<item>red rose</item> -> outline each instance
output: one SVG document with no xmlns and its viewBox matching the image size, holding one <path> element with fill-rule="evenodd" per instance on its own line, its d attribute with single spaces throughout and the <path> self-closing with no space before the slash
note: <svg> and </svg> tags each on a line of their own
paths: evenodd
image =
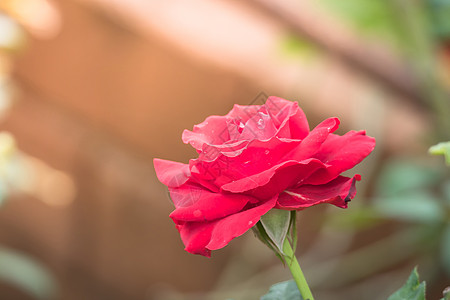
<svg viewBox="0 0 450 300">
<path fill-rule="evenodd" d="M 199 157 L 185 164 L 159 159 L 154 159 L 154 166 L 159 180 L 168 187 L 175 209 L 170 216 L 174 221 L 188 252 L 209 256 L 211 251 L 224 247 L 234 238 L 241 235 L 256 224 L 264 214 L 273 208 L 288 210 L 301 210 L 320 203 L 330 203 L 345 209 L 348 203 L 356 194 L 355 181 L 360 180 L 359 174 L 351 178 L 339 175 L 344 171 L 350 169 L 360 162 L 374 149 L 375 142 L 374 138 L 366 136 L 365 131 L 351 131 L 342 136 L 332 134 L 338 127 L 340 121 L 336 118 L 329 118 L 310 131 L 306 117 L 296 102 L 292 102 L 276 97 L 269 97 L 264 105 L 241 106 L 237 105 L 225 116 L 210 116 L 201 124 L 194 126 L 193 131 L 184 130 L 182 138 L 183 142 L 191 144 L 199 153 Z"/>
</svg>

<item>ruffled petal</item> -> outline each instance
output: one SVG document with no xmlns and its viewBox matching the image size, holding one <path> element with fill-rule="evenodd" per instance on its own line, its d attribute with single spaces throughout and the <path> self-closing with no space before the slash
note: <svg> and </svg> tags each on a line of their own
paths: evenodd
<svg viewBox="0 0 450 300">
<path fill-rule="evenodd" d="M 263 112 L 258 112 L 246 122 L 241 134 L 239 138 L 241 140 L 252 140 L 256 139 L 261 140 L 266 140 L 271 138 L 276 134 L 277 130 L 273 121 L 268 114 L 266 114 Z"/>
<path fill-rule="evenodd" d="M 176 221 L 209 221 L 225 217 L 240 211 L 250 202 L 257 202 L 252 196 L 220 193 L 213 192 L 197 184 L 189 182 L 178 188 L 169 189 L 172 200 L 176 208 L 170 215 L 171 218 Z"/>
<path fill-rule="evenodd" d="M 191 144 L 196 150 L 201 151 L 204 144 L 209 144 L 213 145 L 218 144 L 218 145 L 222 144 L 230 139 L 229 135 L 228 128 L 227 118 L 222 116 L 211 116 L 206 118 L 204 122 L 194 126 L 193 131 L 185 130 L 183 131 L 182 138 L 183 142 L 187 144 Z"/>
<path fill-rule="evenodd" d="M 297 102 L 292 102 L 275 96 L 271 96 L 266 100 L 265 108 L 275 124 L 277 124 L 278 131 L 276 135 L 280 138 L 299 139 L 303 139 L 308 135 L 309 131 L 309 125 L 306 117 L 304 113 L 300 107 L 299 107 Z"/>
<path fill-rule="evenodd" d="M 260 220 L 261 216 L 268 212 L 270 209 L 274 208 L 278 195 L 266 201 L 261 203 L 257 206 L 222 219 L 215 224 L 212 233 L 211 239 L 207 246 L 208 249 L 215 250 L 225 247 L 231 240 L 243 234 L 252 227 Z"/>
<path fill-rule="evenodd" d="M 301 185 L 300 187 L 288 189 L 278 197 L 276 208 L 288 210 L 301 210 L 311 206 L 323 203 L 327 203 L 335 205 L 342 208 L 347 208 L 347 202 L 354 198 L 356 192 L 355 183 L 361 179 L 360 175 L 356 175 L 352 178 L 340 176 L 328 183 L 320 185 Z"/>
<path fill-rule="evenodd" d="M 309 158 L 314 157 L 313 155 L 319 150 L 330 134 L 336 130 L 339 126 L 340 122 L 338 118 L 330 118 L 325 120 L 315 127 L 302 141 L 300 145 L 289 154 L 287 155 L 286 159 L 291 159 L 299 161 Z"/>
<path fill-rule="evenodd" d="M 169 187 L 174 187 L 172 188 L 178 187 L 182 185 L 189 179 L 190 173 L 189 169 L 189 165 L 181 163 L 165 160 L 155 158 L 153 161 L 157 177 L 159 181 Z"/>
<path fill-rule="evenodd" d="M 243 234 L 256 224 L 264 214 L 274 207 L 276 201 L 276 197 L 273 197 L 257 206 L 240 212 L 221 219 L 209 222 L 181 222 L 177 224 L 177 229 L 179 230 L 181 238 L 185 246 L 185 250 L 191 253 L 210 257 L 211 253 L 211 250 L 216 250 L 224 247 L 233 239 Z"/>
<path fill-rule="evenodd" d="M 235 104 L 232 109 L 225 117 L 226 117 L 230 120 L 235 120 L 237 124 L 244 124 L 251 118 L 260 110 L 261 106 L 262 105 L 241 105 Z"/>
<path fill-rule="evenodd" d="M 322 161 L 327 167 L 318 171 L 305 181 L 305 184 L 322 184 L 330 181 L 337 177 L 341 173 L 352 168 L 359 163 L 372 152 L 375 146 L 375 139 L 366 135 L 366 131 L 351 131 L 342 136 L 331 134 L 328 137 L 317 152 L 313 157 Z"/>
<path fill-rule="evenodd" d="M 270 138 L 275 135 L 281 138 L 296 139 L 302 139 L 308 135 L 309 131 L 309 126 L 305 114 L 299 107 L 297 102 L 291 102 L 275 96 L 269 97 L 264 105 L 252 105 L 248 106 L 234 105 L 233 109 L 225 116 L 211 116 L 205 119 L 205 121 L 195 126 L 192 131 L 184 130 L 182 137 L 183 142 L 191 144 L 197 151 L 201 152 L 205 144 L 212 145 L 220 145 L 232 141 L 259 139 L 265 140 Z"/>
<path fill-rule="evenodd" d="M 190 160 L 190 168 L 192 175 L 197 180 L 206 180 L 218 187 L 228 183 L 242 179 L 268 170 L 282 162 L 285 155 L 300 144 L 300 140 L 283 140 L 276 137 L 269 140 L 254 140 L 250 142 L 244 147 L 238 151 L 231 152 L 227 152 L 212 148 L 209 151 L 218 155 L 214 161 L 207 161 L 200 155 L 199 159 Z"/>
<path fill-rule="evenodd" d="M 226 184 L 221 187 L 222 190 L 234 193 L 241 193 L 251 191 L 251 195 L 257 198 L 269 198 L 291 186 L 296 186 L 303 180 L 311 175 L 316 170 L 325 166 L 318 159 L 309 159 L 300 162 L 294 161 L 286 161 L 260 173 L 255 174 Z"/>
</svg>

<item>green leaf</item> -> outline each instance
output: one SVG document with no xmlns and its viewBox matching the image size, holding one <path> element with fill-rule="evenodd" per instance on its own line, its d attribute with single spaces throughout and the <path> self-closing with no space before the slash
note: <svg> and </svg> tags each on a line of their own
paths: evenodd
<svg viewBox="0 0 450 300">
<path fill-rule="evenodd" d="M 440 300 L 450 300 L 450 286 L 446 288 L 445 288 L 443 292 L 443 295 L 445 297 Z"/>
<path fill-rule="evenodd" d="M 385 168 L 383 168 L 376 186 L 377 194 L 381 196 L 388 196 L 395 195 L 409 191 L 432 186 L 436 184 L 442 177 L 441 169 L 440 171 L 433 166 L 423 165 L 412 161 L 404 160 L 392 160 L 387 163 Z"/>
<path fill-rule="evenodd" d="M 289 230 L 291 223 L 291 211 L 276 209 L 272 209 L 261 217 L 260 221 L 265 230 L 265 231 L 279 252 L 283 255 L 283 245 Z"/>
<path fill-rule="evenodd" d="M 388 217 L 411 221 L 426 223 L 434 223 L 439 222 L 445 219 L 445 213 L 442 209 L 439 200 L 434 197 L 431 193 L 425 190 L 420 190 L 418 191 L 413 191 L 393 196 L 380 198 L 374 201 L 374 208 L 381 214 Z"/>
<path fill-rule="evenodd" d="M 449 19 L 450 11 L 450 0 L 431 0 L 427 1 L 430 12 L 432 25 L 433 29 L 435 35 L 442 38 L 446 38 L 450 37 L 450 17 Z"/>
<path fill-rule="evenodd" d="M 268 248 L 272 250 L 281 261 L 284 265 L 285 262 L 283 254 L 279 251 L 267 234 L 263 226 L 260 221 L 256 224 L 256 225 L 252 227 L 252 230 L 257 238 L 265 244 Z"/>
<path fill-rule="evenodd" d="M 365 206 L 363 207 L 352 207 L 351 213 L 347 214 L 334 214 L 327 219 L 326 226 L 334 229 L 345 230 L 360 230 L 364 229 L 369 228 L 377 224 L 385 217 L 381 215 L 379 211 L 372 206 Z"/>
<path fill-rule="evenodd" d="M 288 56 L 292 57 L 296 56 L 301 57 L 307 59 L 312 59 L 318 56 L 320 50 L 314 45 L 310 42 L 306 40 L 301 38 L 297 35 L 293 34 L 287 34 L 281 42 L 282 53 Z"/>
<path fill-rule="evenodd" d="M 296 251 L 298 237 L 297 230 L 296 211 L 294 210 L 292 211 L 290 211 L 290 222 L 288 236 L 289 242 L 292 247 L 294 255 Z"/>
<path fill-rule="evenodd" d="M 450 225 L 447 225 L 447 227 L 444 232 L 442 237 L 441 252 L 441 258 L 443 265 L 444 269 L 450 277 Z"/>
<path fill-rule="evenodd" d="M 406 283 L 398 290 L 387 299 L 390 300 L 425 300 L 425 282 L 419 282 L 419 276 L 417 270 L 417 266 L 411 273 Z"/>
<path fill-rule="evenodd" d="M 429 148 L 429 153 L 433 155 L 444 155 L 445 159 L 447 165 L 450 166 L 450 141 L 448 142 L 442 142 Z"/>
<path fill-rule="evenodd" d="M 321 0 L 317 2 L 325 8 L 339 17 L 348 25 L 353 27 L 358 33 L 379 39 L 383 39 L 399 49 L 407 49 L 409 45 L 407 37 L 402 26 L 400 26 L 400 21 L 395 11 L 392 7 L 392 1 L 356 0 L 348 0 L 344 1 L 334 0 Z"/>
<path fill-rule="evenodd" d="M 302 298 L 299 290 L 296 284 L 293 280 L 290 280 L 272 285 L 268 293 L 260 298 L 260 300 L 301 300 L 304 298 Z"/>
<path fill-rule="evenodd" d="M 450 180 L 445 181 L 442 186 L 442 190 L 444 197 L 444 199 L 449 207 L 450 207 Z"/>
</svg>

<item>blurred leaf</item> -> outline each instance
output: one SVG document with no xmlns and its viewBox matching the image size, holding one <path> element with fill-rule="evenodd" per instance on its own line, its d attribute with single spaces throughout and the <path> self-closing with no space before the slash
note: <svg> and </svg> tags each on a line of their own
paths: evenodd
<svg viewBox="0 0 450 300">
<path fill-rule="evenodd" d="M 335 13 L 361 33 L 372 36 L 381 37 L 401 49 L 407 48 L 408 41 L 403 28 L 399 23 L 399 19 L 395 11 L 392 7 L 391 0 L 380 0 L 376 1 L 370 0 L 348 0 L 344 1 L 336 0 L 319 0 L 323 5 L 331 11 Z"/>
<path fill-rule="evenodd" d="M 442 235 L 442 240 L 441 257 L 444 268 L 448 275 L 450 276 L 450 223 L 445 230 L 443 236 Z"/>
<path fill-rule="evenodd" d="M 266 232 L 268 236 L 281 254 L 284 254 L 282 249 L 285 240 L 288 233 L 291 222 L 291 215 L 290 211 L 277 209 L 270 209 L 266 214 L 262 216 L 260 221 Z"/>
<path fill-rule="evenodd" d="M 338 227 L 342 229 L 349 229 L 353 230 L 358 228 L 359 230 L 371 227 L 379 223 L 383 218 L 377 210 L 372 207 L 363 207 L 354 208 L 347 214 L 335 214 L 331 215 L 326 224 L 334 228 Z"/>
<path fill-rule="evenodd" d="M 431 223 L 440 222 L 445 218 L 445 212 L 443 211 L 439 202 L 432 194 L 426 191 L 412 191 L 410 192 L 388 197 L 378 198 L 374 203 L 374 207 L 383 215 L 388 217 L 412 221 Z"/>
<path fill-rule="evenodd" d="M 299 290 L 296 284 L 293 280 L 290 280 L 272 285 L 268 293 L 260 298 L 260 300 L 301 300 L 304 298 L 302 298 Z"/>
<path fill-rule="evenodd" d="M 260 221 L 256 224 L 256 225 L 251 228 L 256 237 L 262 242 L 270 249 L 272 250 L 281 261 L 284 265 L 285 262 L 283 254 L 277 248 L 274 244 L 273 242 L 267 234 L 263 226 Z"/>
<path fill-rule="evenodd" d="M 450 300 L 450 286 L 446 288 L 445 288 L 443 292 L 443 295 L 445 297 L 440 300 Z"/>
<path fill-rule="evenodd" d="M 388 300 L 425 300 L 425 282 L 419 283 L 419 276 L 416 268 L 414 268 L 409 277 L 405 285 L 404 285 L 397 291 L 388 298 Z"/>
<path fill-rule="evenodd" d="M 306 40 L 304 40 L 293 34 L 289 34 L 283 38 L 281 45 L 283 53 L 289 56 L 299 56 L 308 59 L 312 59 L 316 57 L 319 53 L 319 49 L 314 45 Z"/>
<path fill-rule="evenodd" d="M 450 166 L 450 142 L 442 142 L 429 148 L 429 153 L 433 155 L 444 155 L 445 159 L 447 165 Z M 450 16 L 449 14 L 449 18 L 450 20 Z"/>
<path fill-rule="evenodd" d="M 437 36 L 443 38 L 450 38 L 450 0 L 429 0 L 427 2 L 430 12 L 430 17 L 432 24 L 433 29 L 433 33 Z"/>
<path fill-rule="evenodd" d="M 408 191 L 414 190 L 431 186 L 437 183 L 442 176 L 442 173 L 436 168 L 428 166 L 416 164 L 410 161 L 390 161 L 382 171 L 379 178 L 376 189 L 377 189 L 377 194 L 381 196 L 390 196 L 399 194 Z"/>
<path fill-rule="evenodd" d="M 55 283 L 49 272 L 40 264 L 27 256 L 23 255 L 11 250 L 4 248 L 0 248 L 0 280 L 14 285 L 38 299 L 48 299 L 54 296 L 56 289 Z"/>
<path fill-rule="evenodd" d="M 444 197 L 444 198 L 449 206 L 450 208 L 450 180 L 448 180 L 442 185 L 442 189 Z"/>
</svg>

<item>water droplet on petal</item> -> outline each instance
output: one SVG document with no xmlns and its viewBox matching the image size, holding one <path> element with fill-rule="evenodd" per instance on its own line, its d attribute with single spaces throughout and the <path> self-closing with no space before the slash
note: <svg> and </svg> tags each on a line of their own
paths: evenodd
<svg viewBox="0 0 450 300">
<path fill-rule="evenodd" d="M 264 153 L 267 155 L 270 153 L 270 150 L 267 149 L 267 151 L 266 149 Z"/>
<path fill-rule="evenodd" d="M 257 123 L 257 127 L 260 129 L 263 129 L 265 124 L 264 125 L 264 121 L 261 117 L 261 119 L 259 119 Z"/>
<path fill-rule="evenodd" d="M 198 218 L 199 217 L 203 214 L 202 213 L 200 210 L 195 210 L 193 213 L 194 217 Z"/>
</svg>

